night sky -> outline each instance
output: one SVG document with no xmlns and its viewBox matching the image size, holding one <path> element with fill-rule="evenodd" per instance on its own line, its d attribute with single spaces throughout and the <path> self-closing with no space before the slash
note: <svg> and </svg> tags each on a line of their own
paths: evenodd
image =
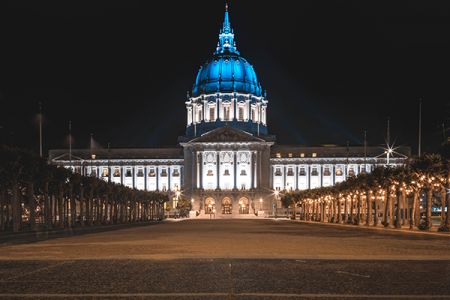
<svg viewBox="0 0 450 300">
<path fill-rule="evenodd" d="M 67 147 L 68 122 L 72 119 L 75 148 L 88 147 L 91 132 L 99 145 L 117 147 L 155 147 L 176 145 L 178 136 L 184 133 L 186 121 L 185 103 L 187 91 L 192 88 L 199 66 L 213 54 L 223 18 L 224 0 L 192 1 L 9 1 L 8 7 L 0 10 L 1 51 L 0 66 L 0 136 L 4 142 L 29 148 L 38 151 L 38 128 L 36 120 L 38 101 L 42 101 L 44 114 L 44 146 L 46 150 Z M 254 67 L 269 100 L 268 113 L 269 133 L 276 135 L 279 144 L 361 144 L 366 129 L 369 144 L 378 145 L 384 142 L 387 117 L 391 118 L 391 135 L 398 145 L 410 145 L 415 154 L 417 147 L 419 97 L 423 97 L 423 149 L 434 152 L 443 140 L 442 123 L 450 123 L 450 1 L 270 1 L 230 0 L 230 20 L 235 32 L 238 50 Z"/>
</svg>

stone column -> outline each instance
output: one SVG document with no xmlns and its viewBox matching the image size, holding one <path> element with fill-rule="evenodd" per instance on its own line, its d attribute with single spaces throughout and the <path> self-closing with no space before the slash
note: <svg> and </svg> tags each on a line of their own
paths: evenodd
<svg viewBox="0 0 450 300">
<path fill-rule="evenodd" d="M 195 186 L 197 189 L 200 188 L 200 177 L 201 179 L 200 172 L 200 161 L 199 163 L 200 157 L 200 153 L 194 150 L 194 157 L 196 169 L 195 176 Z"/>
<path fill-rule="evenodd" d="M 161 190 L 159 188 L 159 177 L 160 175 L 159 170 L 159 166 L 155 166 L 156 178 L 156 189 L 157 191 Z"/>
<path fill-rule="evenodd" d="M 233 152 L 234 160 L 234 189 L 237 189 L 237 151 L 235 151 Z"/>
<path fill-rule="evenodd" d="M 250 188 L 254 187 L 255 185 L 256 169 L 255 165 L 256 155 L 254 151 L 251 151 L 250 156 L 250 169 L 251 175 L 250 173 L 251 179 Z"/>
<path fill-rule="evenodd" d="M 171 191 L 171 167 L 169 166 L 167 166 L 167 170 L 168 174 L 167 173 L 168 177 L 168 189 L 166 190 Z"/>
<path fill-rule="evenodd" d="M 217 189 L 220 189 L 220 156 L 218 151 L 216 151 L 216 171 L 217 169 L 216 173 L 217 173 L 216 175 Z"/>
</svg>

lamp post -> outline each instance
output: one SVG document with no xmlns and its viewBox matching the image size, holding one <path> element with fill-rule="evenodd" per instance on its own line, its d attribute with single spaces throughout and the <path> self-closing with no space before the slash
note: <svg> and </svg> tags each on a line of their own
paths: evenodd
<svg viewBox="0 0 450 300">
<path fill-rule="evenodd" d="M 275 203 L 273 205 L 273 210 L 274 210 L 273 214 L 275 217 L 276 219 L 276 208 L 279 197 L 279 192 L 280 194 L 279 190 L 276 189 L 274 192 L 275 198 Z"/>
</svg>

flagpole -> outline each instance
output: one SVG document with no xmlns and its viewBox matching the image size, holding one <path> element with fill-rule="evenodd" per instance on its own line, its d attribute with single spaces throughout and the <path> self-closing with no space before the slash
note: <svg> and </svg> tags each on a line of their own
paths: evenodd
<svg viewBox="0 0 450 300">
<path fill-rule="evenodd" d="M 419 121 L 418 138 L 418 156 L 420 159 L 421 155 L 421 151 L 422 135 L 422 97 L 420 97 L 419 100 Z"/>
<path fill-rule="evenodd" d="M 69 155 L 70 165 L 72 169 L 72 133 L 71 135 L 72 127 L 72 123 L 73 122 L 69 121 Z"/>
<path fill-rule="evenodd" d="M 41 159 L 43 156 L 43 144 L 42 127 L 42 103 L 43 102 L 39 101 L 39 152 Z"/>
</svg>

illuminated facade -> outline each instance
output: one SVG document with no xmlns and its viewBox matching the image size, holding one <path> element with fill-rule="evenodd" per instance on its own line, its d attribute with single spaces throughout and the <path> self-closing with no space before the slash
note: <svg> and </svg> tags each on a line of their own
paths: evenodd
<svg viewBox="0 0 450 300">
<path fill-rule="evenodd" d="M 179 147 L 164 149 L 143 149 L 73 150 L 70 159 L 67 150 L 50 150 L 50 161 L 55 164 L 63 165 L 83 174 L 145 190 L 167 192 L 173 200 L 170 206 L 175 207 L 179 197 L 191 200 L 193 209 L 200 216 L 215 212 L 216 216 L 232 217 L 239 216 L 254 216 L 259 211 L 266 211 L 265 215 L 272 213 L 282 206 L 278 197 L 285 191 L 299 190 L 333 185 L 349 177 L 373 170 L 376 166 L 401 165 L 410 152 L 408 148 L 396 150 L 405 156 L 387 158 L 382 147 L 344 147 L 332 146 L 312 147 L 275 145 L 275 136 L 269 135 L 266 118 L 269 103 L 253 68 L 237 49 L 227 9 L 214 55 L 199 69 L 191 94 L 186 99 L 186 134 L 178 139 Z"/>
</svg>

